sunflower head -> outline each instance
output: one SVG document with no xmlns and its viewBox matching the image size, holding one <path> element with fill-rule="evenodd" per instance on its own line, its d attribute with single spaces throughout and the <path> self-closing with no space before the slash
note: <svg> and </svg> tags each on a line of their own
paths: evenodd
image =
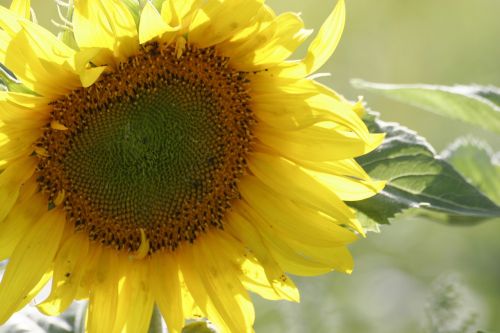
<svg viewBox="0 0 500 333">
<path fill-rule="evenodd" d="M 262 0 L 169 0 L 144 3 L 143 7 L 119 0 L 75 0 L 66 34 L 73 43 L 67 44 L 30 20 L 29 0 L 14 0 L 9 9 L 0 6 L 0 62 L 18 78 L 23 91 L 0 91 L 0 210 L 0 260 L 10 258 L 0 286 L 0 323 L 27 303 L 52 277 L 51 294 L 37 307 L 46 314 L 58 315 L 75 299 L 89 299 L 87 326 L 90 332 L 146 332 L 154 303 L 158 305 L 171 332 L 180 332 L 186 319 L 209 317 L 223 332 L 251 332 L 255 315 L 248 290 L 268 299 L 299 300 L 297 288 L 286 274 L 315 275 L 335 270 L 350 273 L 353 261 L 346 247 L 363 231 L 352 210 L 343 202 L 365 199 L 380 191 L 384 183 L 372 181 L 353 159 L 377 147 L 384 136 L 369 133 L 360 117 L 363 112 L 360 103 L 352 104 L 311 77 L 330 57 L 337 45 L 344 25 L 344 2 L 340 0 L 310 45 L 304 60 L 287 60 L 311 33 L 295 13 L 275 14 Z"/>
</svg>

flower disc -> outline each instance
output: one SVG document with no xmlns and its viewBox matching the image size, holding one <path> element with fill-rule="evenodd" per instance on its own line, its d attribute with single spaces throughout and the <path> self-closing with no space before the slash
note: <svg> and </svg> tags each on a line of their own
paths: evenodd
<svg viewBox="0 0 500 333">
<path fill-rule="evenodd" d="M 245 157 L 251 141 L 250 127 L 253 119 L 247 105 L 249 98 L 245 91 L 245 74 L 232 70 L 227 64 L 227 59 L 217 56 L 213 48 L 198 49 L 189 47 L 177 58 L 175 48 L 149 44 L 136 56 L 132 57 L 114 73 L 105 75 L 96 85 L 74 91 L 54 103 L 51 124 L 38 144 L 46 152 L 39 163 L 39 185 L 50 194 L 53 205 L 63 201 L 69 219 L 80 229 L 87 231 L 91 239 L 120 248 L 136 250 L 141 242 L 141 229 L 146 233 L 152 251 L 167 247 L 173 249 L 183 240 L 193 241 L 198 233 L 211 226 L 221 226 L 224 213 L 238 193 L 236 182 L 245 170 Z"/>
</svg>

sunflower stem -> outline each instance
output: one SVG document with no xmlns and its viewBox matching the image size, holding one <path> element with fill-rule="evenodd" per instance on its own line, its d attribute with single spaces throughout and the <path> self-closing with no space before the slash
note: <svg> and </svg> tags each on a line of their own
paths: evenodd
<svg viewBox="0 0 500 333">
<path fill-rule="evenodd" d="M 153 309 L 149 327 L 148 333 L 162 333 L 164 332 L 162 322 L 162 318 L 161 313 L 158 308 L 156 304 L 155 305 Z"/>
</svg>

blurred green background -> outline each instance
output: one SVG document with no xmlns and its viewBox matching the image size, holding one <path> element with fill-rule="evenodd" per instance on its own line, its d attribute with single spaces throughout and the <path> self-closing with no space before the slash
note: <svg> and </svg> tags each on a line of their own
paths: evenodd
<svg viewBox="0 0 500 333">
<path fill-rule="evenodd" d="M 398 219 L 390 226 L 382 226 L 380 235 L 373 233 L 351 247 L 357 265 L 351 276 L 338 273 L 312 278 L 296 278 L 302 297 L 301 303 L 271 302 L 255 297 L 257 317 L 255 328 L 258 333 L 280 332 L 417 333 L 500 332 L 500 224 L 498 220 L 471 227 L 450 227 L 406 216 Z M 363 94 L 371 108 L 380 111 L 384 120 L 399 122 L 415 130 L 430 141 L 439 152 L 457 137 L 470 134 L 485 140 L 496 150 L 500 149 L 500 138 L 491 133 L 448 119 L 405 106 L 352 88 L 348 81 L 354 77 L 371 81 L 394 83 L 469 84 L 500 85 L 500 0 L 347 0 L 347 20 L 344 35 L 335 54 L 322 70 L 333 75 L 321 80 L 352 100 Z M 278 13 L 289 10 L 301 13 L 307 27 L 317 30 L 334 6 L 334 1 L 316 0 L 267 0 Z M 50 19 L 55 17 L 55 7 L 51 0 L 33 0 L 39 23 L 53 29 Z M 5 5 L 11 1 L 0 0 L 0 4 Z M 304 54 L 304 48 L 297 53 Z"/>
</svg>

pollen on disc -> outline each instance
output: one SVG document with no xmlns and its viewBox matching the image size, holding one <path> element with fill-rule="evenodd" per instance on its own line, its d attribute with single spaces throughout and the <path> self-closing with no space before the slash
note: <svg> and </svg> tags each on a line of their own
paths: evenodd
<svg viewBox="0 0 500 333">
<path fill-rule="evenodd" d="M 231 201 L 239 197 L 237 181 L 246 170 L 246 156 L 251 147 L 254 117 L 249 107 L 248 82 L 245 73 L 233 70 L 228 64 L 228 59 L 217 55 L 214 48 L 199 49 L 188 45 L 180 58 L 173 47 L 150 43 L 143 47 L 140 53 L 120 64 L 117 69 L 106 74 L 93 86 L 75 90 L 52 103 L 51 123 L 58 126 L 48 124 L 37 146 L 46 153 L 40 154 L 37 175 L 40 189 L 48 195 L 50 205 L 63 204 L 68 219 L 77 229 L 87 233 L 90 239 L 115 248 L 135 251 L 140 246 L 142 229 L 150 242 L 150 253 L 162 249 L 174 250 L 182 241 L 194 241 L 199 233 L 213 227 L 222 227 L 224 214 L 231 205 Z"/>
</svg>

